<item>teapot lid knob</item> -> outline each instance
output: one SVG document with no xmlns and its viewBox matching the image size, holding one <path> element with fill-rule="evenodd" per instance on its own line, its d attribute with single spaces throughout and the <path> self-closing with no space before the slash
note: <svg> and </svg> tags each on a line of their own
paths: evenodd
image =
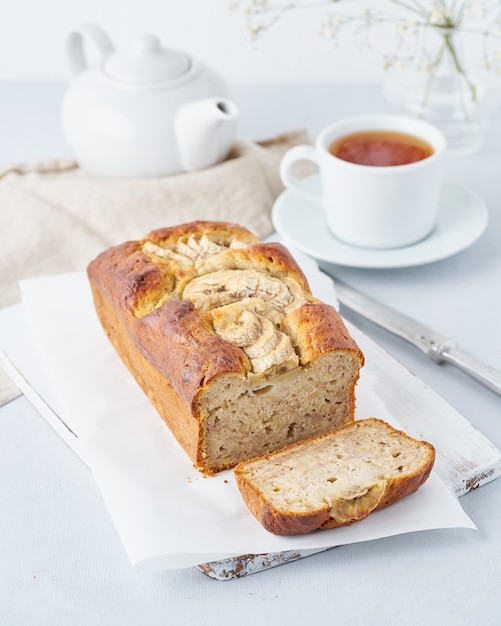
<svg viewBox="0 0 501 626">
<path fill-rule="evenodd" d="M 106 59 L 102 68 L 105 74 L 111 78 L 131 84 L 141 85 L 168 81 L 176 78 L 187 72 L 191 66 L 190 57 L 182 51 L 161 47 L 160 40 L 155 35 L 147 33 L 138 36 L 133 39 L 128 49 L 124 51 L 115 52 Z"/>
<path fill-rule="evenodd" d="M 152 34 L 146 33 L 136 37 L 131 43 L 131 48 L 134 52 L 143 53 L 151 53 L 158 52 L 161 46 L 159 38 Z"/>
</svg>

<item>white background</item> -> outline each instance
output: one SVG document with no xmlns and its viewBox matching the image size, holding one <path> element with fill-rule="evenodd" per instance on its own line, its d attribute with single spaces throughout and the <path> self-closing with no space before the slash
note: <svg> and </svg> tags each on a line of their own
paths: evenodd
<svg viewBox="0 0 501 626">
<path fill-rule="evenodd" d="M 144 32 L 152 32 L 160 37 L 164 45 L 185 50 L 216 68 L 230 83 L 247 84 L 332 84 L 338 82 L 377 82 L 382 75 L 377 48 L 370 50 L 353 43 L 353 33 L 346 28 L 337 47 L 318 33 L 326 12 L 326 7 L 298 11 L 285 17 L 256 45 L 247 40 L 242 12 L 229 10 L 231 0 L 21 0 L 13 1 L 1 0 L 0 39 L 0 82 L 21 81 L 68 81 L 69 74 L 64 51 L 65 36 L 73 28 L 85 21 L 95 21 L 107 31 L 116 48 L 125 47 L 132 36 Z M 330 10 L 339 11 L 360 10 L 366 5 L 388 4 L 379 2 L 345 2 L 331 6 Z M 373 33 L 374 45 L 384 37 L 384 28 Z"/>
</svg>

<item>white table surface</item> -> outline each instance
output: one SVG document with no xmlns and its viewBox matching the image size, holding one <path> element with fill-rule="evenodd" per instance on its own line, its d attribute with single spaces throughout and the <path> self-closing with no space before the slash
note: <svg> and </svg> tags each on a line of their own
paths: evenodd
<svg viewBox="0 0 501 626">
<path fill-rule="evenodd" d="M 23 396 L 0 408 L 0 625 L 37 625 L 226 624 L 302 624 L 371 625 L 414 624 L 495 625 L 501 621 L 501 478 L 461 498 L 461 504 L 479 528 L 478 533 L 460 530 L 424 532 L 339 548 L 245 578 L 219 582 L 194 569 L 148 573 L 132 570 L 88 469 L 67 448 Z M 454 257 L 424 267 L 390 270 L 334 268 L 338 277 L 455 338 L 465 350 L 501 369 L 501 116 L 496 119 L 483 149 L 474 156 L 447 163 L 447 176 L 473 188 L 485 199 L 491 217 L 487 231 L 477 243 Z M 320 128 L 338 116 L 387 110 L 376 87 L 237 87 L 233 89 L 241 108 L 240 135 L 257 139 L 304 127 L 314 136 Z M 59 126 L 59 107 L 64 85 L 0 84 L 0 164 L 69 156 Z M 501 449 L 501 398 L 452 367 L 436 365 L 404 342 L 354 315 L 348 316 L 450 403 Z"/>
</svg>

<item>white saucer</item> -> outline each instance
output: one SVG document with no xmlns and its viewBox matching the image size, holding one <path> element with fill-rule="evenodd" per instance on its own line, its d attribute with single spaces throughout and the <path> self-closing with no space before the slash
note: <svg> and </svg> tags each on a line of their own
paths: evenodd
<svg viewBox="0 0 501 626">
<path fill-rule="evenodd" d="M 447 180 L 443 188 L 437 225 L 432 233 L 425 239 L 411 246 L 383 250 L 358 247 L 343 242 L 332 235 L 328 228 L 324 212 L 321 206 L 304 198 L 297 193 L 286 190 L 277 199 L 272 210 L 272 221 L 277 232 L 292 245 L 315 259 L 345 266 L 365 268 L 396 268 L 416 266 L 433 262 L 449 257 L 463 250 L 474 243 L 485 230 L 488 220 L 488 212 L 483 200 L 472 190 Z M 319 176 L 315 175 L 306 180 L 307 184 L 318 188 L 320 184 Z"/>
</svg>

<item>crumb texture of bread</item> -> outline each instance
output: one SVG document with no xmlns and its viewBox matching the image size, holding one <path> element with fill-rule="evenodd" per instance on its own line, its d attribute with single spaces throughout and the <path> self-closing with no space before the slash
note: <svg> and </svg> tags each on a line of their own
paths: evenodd
<svg viewBox="0 0 501 626">
<path fill-rule="evenodd" d="M 394 503 L 418 489 L 428 478 L 435 460 L 435 449 L 430 443 L 414 439 L 379 419 L 369 418 L 356 421 L 334 432 L 324 434 L 273 453 L 239 464 L 234 471 L 238 487 L 248 508 L 263 526 L 272 533 L 282 535 L 302 534 L 323 528 L 332 528 L 351 524 L 365 518 L 372 512 Z"/>
<path fill-rule="evenodd" d="M 353 422 L 355 407 L 354 390 L 364 358 L 336 310 L 313 296 L 304 273 L 284 246 L 276 243 L 264 243 L 246 229 L 234 224 L 201 221 L 153 231 L 142 240 L 126 242 L 102 252 L 89 266 L 88 275 L 99 319 L 114 347 L 197 468 L 208 474 L 234 467 L 237 463 Z"/>
</svg>

